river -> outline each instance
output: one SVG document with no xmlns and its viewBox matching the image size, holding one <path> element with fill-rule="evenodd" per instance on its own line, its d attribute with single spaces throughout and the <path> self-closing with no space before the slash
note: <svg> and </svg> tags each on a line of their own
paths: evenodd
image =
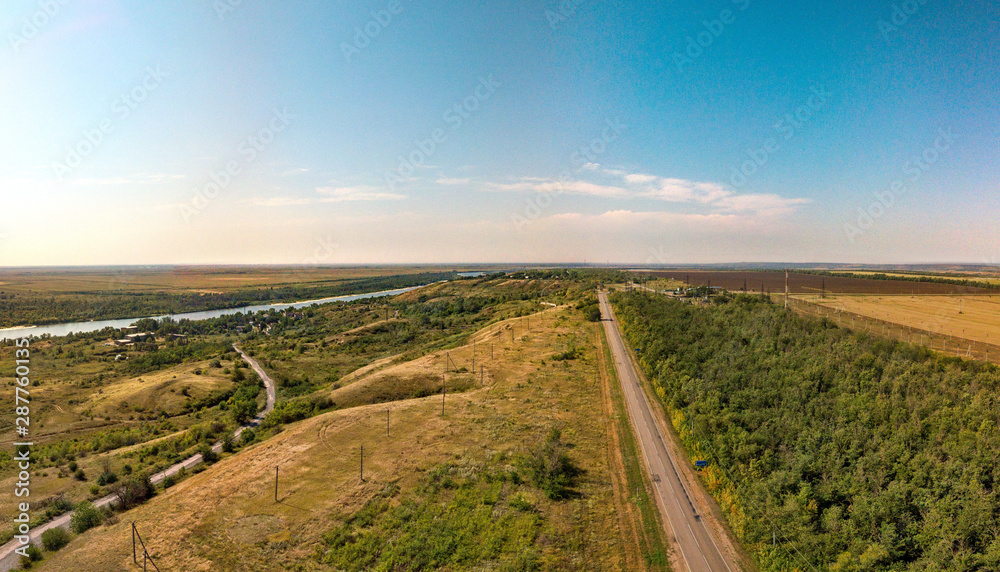
<svg viewBox="0 0 1000 572">
<path fill-rule="evenodd" d="M 270 309 L 283 310 L 289 308 L 300 308 L 316 304 L 335 302 L 345 302 L 360 299 L 391 296 L 407 292 L 423 286 L 415 286 L 399 289 L 359 294 L 339 296 L 298 302 L 249 306 L 242 307 L 156 316 L 150 317 L 157 320 L 168 317 L 176 321 L 185 320 L 204 320 L 239 313 L 247 314 Z M 70 333 L 93 332 L 109 327 L 119 329 L 132 324 L 141 318 L 126 318 L 109 320 L 78 322 L 0 329 L 0 341 L 31 336 L 39 337 L 45 334 L 53 336 L 63 336 Z"/>
</svg>

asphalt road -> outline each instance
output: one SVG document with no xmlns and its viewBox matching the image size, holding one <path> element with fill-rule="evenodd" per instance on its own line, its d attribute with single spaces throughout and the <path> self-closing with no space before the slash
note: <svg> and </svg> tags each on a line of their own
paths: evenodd
<svg viewBox="0 0 1000 572">
<path fill-rule="evenodd" d="M 234 438 L 239 438 L 245 428 L 257 426 L 267 414 L 273 410 L 276 399 L 276 386 L 273 379 L 269 377 L 255 360 L 234 344 L 235 349 L 261 378 L 264 382 L 267 395 L 267 399 L 265 407 L 248 425 L 241 427 L 234 433 Z M 0 547 L 0 571 L 5 572 L 19 568 L 19 556 L 14 552 L 21 544 L 15 539 Z M 201 454 L 197 454 L 187 459 L 151 476 L 150 480 L 153 485 L 159 484 L 168 476 L 177 474 L 182 468 L 189 470 L 203 461 Z M 47 530 L 58 527 L 68 528 L 72 512 L 63 515 L 41 526 L 32 529 L 29 536 L 33 543 L 41 548 L 41 535 Z M 93 502 L 94 506 L 101 507 L 109 505 L 116 499 L 115 495 L 109 495 Z M 216 453 L 220 452 L 222 447 L 221 442 L 215 444 L 212 448 Z"/>
<path fill-rule="evenodd" d="M 621 383 L 633 429 L 638 439 L 652 482 L 657 502 L 666 528 L 687 567 L 691 572 L 735 572 L 740 569 L 735 563 L 729 562 L 718 546 L 712 532 L 700 516 L 705 510 L 695 504 L 698 500 L 688 492 L 678 474 L 675 464 L 687 461 L 672 458 L 652 414 L 649 402 L 639 382 L 639 378 L 627 351 L 605 293 L 600 293 L 599 298 L 602 318 L 618 376 Z"/>
</svg>

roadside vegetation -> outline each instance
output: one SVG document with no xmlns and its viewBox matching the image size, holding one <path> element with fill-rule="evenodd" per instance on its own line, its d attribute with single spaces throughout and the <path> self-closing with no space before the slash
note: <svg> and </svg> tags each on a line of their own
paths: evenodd
<svg viewBox="0 0 1000 572">
<path fill-rule="evenodd" d="M 575 304 L 591 294 L 598 277 L 570 278 L 563 270 L 517 276 L 475 278 L 432 286 L 387 300 L 370 300 L 305 309 L 274 322 L 268 330 L 244 333 L 239 344 L 280 382 L 278 407 L 265 423 L 213 463 L 173 480 L 151 500 L 130 511 L 127 523 L 109 519 L 45 558 L 42 570 L 102 571 L 119 559 L 134 519 L 159 566 L 178 569 L 317 570 L 417 569 L 578 570 L 666 570 L 663 551 L 650 555 L 624 535 L 614 505 L 629 506 L 641 500 L 632 495 L 633 475 L 619 477 L 629 485 L 612 488 L 607 485 L 622 466 L 618 449 L 610 444 L 602 410 L 612 414 L 596 378 L 599 361 L 594 325 Z M 196 444 L 192 429 L 132 447 L 120 459 L 148 473 L 162 457 Z M 446 415 L 441 417 L 441 374 L 448 389 Z M 274 501 L 275 465 L 281 469 L 278 503 Z M 359 445 L 364 444 L 364 480 L 359 479 Z M 656 531 L 656 522 L 639 524 Z"/>
<path fill-rule="evenodd" d="M 698 306 L 642 293 L 616 294 L 611 298 L 628 337 L 692 458 L 711 460 L 701 475 L 734 529 L 763 570 L 1000 570 L 1000 502 L 993 491 L 1000 474 L 997 395 L 1000 373 L 993 365 L 938 356 L 924 348 L 840 329 L 828 321 L 799 316 L 755 295 L 716 298 L 714 304 Z"/>
</svg>

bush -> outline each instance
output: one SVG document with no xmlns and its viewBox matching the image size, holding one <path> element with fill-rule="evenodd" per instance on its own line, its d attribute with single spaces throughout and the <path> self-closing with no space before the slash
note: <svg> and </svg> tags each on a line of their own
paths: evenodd
<svg viewBox="0 0 1000 572">
<path fill-rule="evenodd" d="M 28 569 L 32 567 L 32 562 L 40 561 L 43 557 L 42 550 L 32 543 L 29 543 L 25 550 L 27 557 L 21 555 L 20 562 L 23 569 Z"/>
<path fill-rule="evenodd" d="M 253 430 L 248 428 L 242 432 L 240 437 L 241 445 L 245 446 L 253 443 L 256 439 L 256 434 Z"/>
<path fill-rule="evenodd" d="M 43 546 L 45 550 L 52 552 L 57 551 L 69 543 L 70 539 L 69 533 L 64 529 L 60 527 L 55 527 L 44 532 L 41 536 Z"/>
<path fill-rule="evenodd" d="M 227 432 L 222 439 L 222 451 L 227 453 L 231 453 L 235 450 L 233 438 L 231 434 Z"/>
<path fill-rule="evenodd" d="M 575 477 L 581 472 L 566 455 L 567 445 L 561 441 L 561 432 L 557 429 L 552 429 L 543 445 L 535 450 L 524 462 L 531 476 L 533 484 L 543 491 L 549 499 L 558 500 L 568 498 L 574 494 L 571 488 Z"/>
<path fill-rule="evenodd" d="M 212 464 L 218 460 L 218 454 L 207 444 L 203 444 L 200 448 L 199 452 L 202 456 L 203 460 L 205 464 Z"/>
<path fill-rule="evenodd" d="M 70 522 L 70 526 L 74 533 L 79 534 L 99 525 L 103 519 L 99 511 L 93 504 L 88 501 L 83 501 L 78 504 L 71 518 Z"/>
<path fill-rule="evenodd" d="M 78 468 L 75 472 L 74 475 L 75 478 L 80 481 L 86 481 L 86 476 L 83 470 Z"/>
<path fill-rule="evenodd" d="M 115 473 L 111 472 L 106 472 L 99 475 L 97 481 L 97 485 L 103 486 L 112 484 L 118 481 L 118 477 Z"/>
<path fill-rule="evenodd" d="M 149 479 L 148 475 L 138 475 L 130 478 L 124 482 L 117 485 L 113 488 L 113 493 L 118 497 L 118 510 L 125 510 L 141 503 L 151 497 L 153 493 L 153 486 Z"/>
<path fill-rule="evenodd" d="M 47 501 L 45 511 L 46 520 L 50 520 L 67 512 L 73 509 L 73 503 L 66 499 L 64 495 L 60 494 Z"/>
</svg>

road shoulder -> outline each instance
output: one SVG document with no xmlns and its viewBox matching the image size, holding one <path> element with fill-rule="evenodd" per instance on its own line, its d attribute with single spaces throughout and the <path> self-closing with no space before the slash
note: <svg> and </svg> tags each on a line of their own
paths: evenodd
<svg viewBox="0 0 1000 572">
<path fill-rule="evenodd" d="M 720 508 L 705 486 L 693 467 L 693 462 L 681 444 L 679 436 L 671 423 L 667 421 L 665 408 L 657 397 L 650 381 L 641 367 L 633 349 L 626 343 L 625 348 L 632 365 L 641 382 L 643 391 L 651 405 L 652 415 L 662 435 L 666 437 L 665 441 L 671 455 L 682 462 L 677 463 L 678 473 L 688 491 L 695 496 L 701 508 L 706 509 L 701 516 L 707 521 L 714 540 L 728 560 L 746 572 L 756 572 L 757 569 L 747 553 L 743 550 L 725 519 Z M 625 336 L 616 320 L 615 325 L 625 340 Z"/>
</svg>

